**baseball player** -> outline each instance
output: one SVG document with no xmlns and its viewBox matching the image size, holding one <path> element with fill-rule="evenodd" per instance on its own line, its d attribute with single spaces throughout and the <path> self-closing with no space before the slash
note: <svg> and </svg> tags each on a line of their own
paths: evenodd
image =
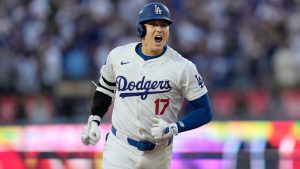
<svg viewBox="0 0 300 169">
<path fill-rule="evenodd" d="M 207 89 L 203 81 L 194 64 L 180 55 L 180 54 L 166 44 L 169 37 L 169 28 L 172 23 L 171 17 L 168 8 L 164 5 L 160 3 L 150 3 L 145 5 L 138 15 L 137 22 L 137 31 L 141 41 L 117 47 L 110 52 L 105 63 L 101 69 L 101 75 L 93 99 L 93 103 L 87 125 L 83 128 L 82 140 L 85 145 L 91 144 L 94 145 L 99 141 L 100 137 L 99 125 L 101 120 L 113 100 L 114 106 L 112 114 L 112 129 L 108 136 L 104 147 L 103 158 L 103 169 L 166 169 L 170 167 L 170 163 L 172 156 L 172 145 L 173 137 L 183 132 L 197 128 L 211 121 L 212 116 Z M 192 104 L 195 109 L 182 119 L 178 120 L 177 117 L 182 105 L 184 97 Z"/>
</svg>

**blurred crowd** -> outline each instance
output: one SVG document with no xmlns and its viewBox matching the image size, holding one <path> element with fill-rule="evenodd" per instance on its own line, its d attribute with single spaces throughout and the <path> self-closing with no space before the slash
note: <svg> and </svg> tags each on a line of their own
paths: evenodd
<svg viewBox="0 0 300 169">
<path fill-rule="evenodd" d="M 24 1 L 20 0 L 0 1 L 0 93 L 0 122 L 58 122 L 62 121 L 79 122 L 86 121 L 94 89 L 91 80 L 98 81 L 100 67 L 103 65 L 110 50 L 119 45 L 139 40 L 136 34 L 136 19 L 139 11 L 147 0 L 37 0 Z M 202 0 L 160 0 L 169 7 L 174 23 L 170 28 L 171 33 L 169 42 L 170 46 L 195 63 L 209 90 L 215 112 L 215 119 L 278 119 L 299 118 L 300 84 L 300 42 L 300 0 L 212 0 L 208 1 Z M 183 113 L 189 111 L 189 105 L 184 103 Z"/>
</svg>

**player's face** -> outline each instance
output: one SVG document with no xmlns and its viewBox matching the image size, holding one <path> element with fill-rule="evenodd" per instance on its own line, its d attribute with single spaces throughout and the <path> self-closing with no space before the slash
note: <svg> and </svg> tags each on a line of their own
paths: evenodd
<svg viewBox="0 0 300 169">
<path fill-rule="evenodd" d="M 153 20 L 155 21 L 150 21 L 145 24 L 146 28 L 146 34 L 142 40 L 142 52 L 146 55 L 150 56 L 154 56 L 158 55 L 163 51 L 163 47 L 164 47 L 169 37 L 169 25 L 166 21 L 158 20 Z"/>
</svg>

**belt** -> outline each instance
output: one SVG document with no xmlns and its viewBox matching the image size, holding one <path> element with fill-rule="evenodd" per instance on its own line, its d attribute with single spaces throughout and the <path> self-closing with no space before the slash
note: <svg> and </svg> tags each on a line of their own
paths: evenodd
<svg viewBox="0 0 300 169">
<path fill-rule="evenodd" d="M 112 133 L 118 138 L 125 141 L 126 142 L 130 145 L 136 147 L 138 150 L 143 151 L 150 151 L 156 148 L 157 147 L 164 148 L 168 146 L 173 142 L 173 138 L 167 141 L 158 143 L 154 143 L 147 141 L 143 141 L 145 140 L 140 141 L 133 139 L 129 137 L 128 137 L 120 132 L 118 132 L 112 125 Z"/>
</svg>

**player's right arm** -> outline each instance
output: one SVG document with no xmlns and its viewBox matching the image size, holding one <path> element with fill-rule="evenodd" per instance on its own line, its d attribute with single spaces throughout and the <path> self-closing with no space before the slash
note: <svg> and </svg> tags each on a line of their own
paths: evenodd
<svg viewBox="0 0 300 169">
<path fill-rule="evenodd" d="M 90 144 L 95 145 L 100 139 L 100 134 L 99 127 L 101 120 L 107 111 L 110 105 L 115 92 L 116 87 L 116 83 L 113 76 L 114 76 L 112 72 L 112 66 L 110 60 L 110 56 L 109 54 L 106 64 L 102 66 L 101 71 L 101 75 L 98 82 L 96 90 L 94 94 L 91 110 L 91 113 L 89 117 L 87 125 L 84 127 L 82 137 L 82 142 L 86 145 Z"/>
</svg>

